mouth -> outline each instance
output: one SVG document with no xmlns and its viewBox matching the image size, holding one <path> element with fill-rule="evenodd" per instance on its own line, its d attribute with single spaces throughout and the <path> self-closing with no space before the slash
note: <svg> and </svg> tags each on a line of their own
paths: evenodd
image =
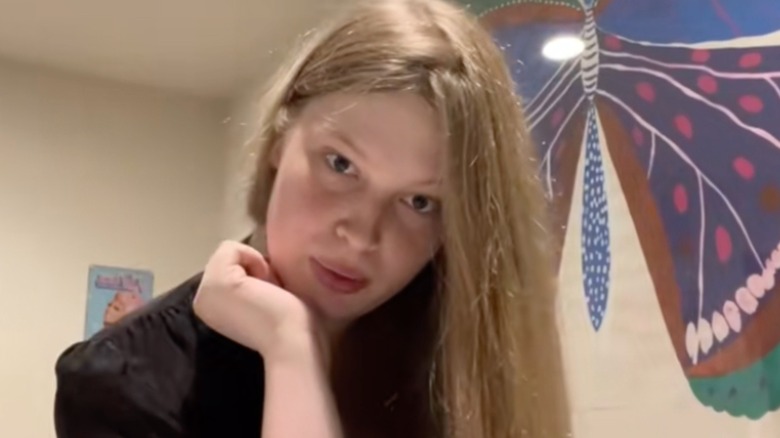
<svg viewBox="0 0 780 438">
<path fill-rule="evenodd" d="M 317 281 L 328 289 L 336 293 L 349 295 L 358 293 L 368 285 L 369 281 L 365 276 L 355 269 L 350 268 L 333 263 L 323 262 L 315 258 L 311 258 L 310 263 L 312 270 Z"/>
</svg>

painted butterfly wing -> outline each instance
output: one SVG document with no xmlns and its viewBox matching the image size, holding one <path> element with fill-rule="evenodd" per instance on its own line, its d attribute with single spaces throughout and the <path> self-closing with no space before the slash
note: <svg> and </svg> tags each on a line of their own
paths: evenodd
<svg viewBox="0 0 780 438">
<path fill-rule="evenodd" d="M 759 416 L 779 406 L 780 378 L 765 370 L 767 361 L 775 360 L 780 331 L 770 325 L 780 317 L 780 300 L 775 292 L 776 272 L 780 265 L 780 173 L 780 125 L 772 117 L 780 112 L 780 46 L 708 49 L 691 47 L 639 44 L 611 35 L 601 37 L 599 106 L 601 113 L 617 119 L 606 128 L 607 142 L 637 230 L 675 350 L 697 396 L 702 402 L 735 415 Z M 639 182 L 632 170 L 647 178 Z"/>
<path fill-rule="evenodd" d="M 773 0 L 614 0 L 597 15 L 598 26 L 605 32 L 633 40 L 657 43 L 694 43 L 698 42 L 730 40 L 736 37 L 763 35 L 776 31 L 780 22 L 780 2 Z"/>
<path fill-rule="evenodd" d="M 778 99 L 777 68 L 765 59 L 780 59 L 772 48 L 725 49 L 714 51 L 635 44 L 607 35 L 600 40 L 597 109 L 607 137 L 609 152 L 618 172 L 676 352 L 695 393 L 703 403 L 732 414 L 756 417 L 776 408 L 780 397 L 777 379 L 765 371 L 769 364 L 779 360 L 777 330 L 767 326 L 780 303 L 773 298 L 777 257 L 777 228 L 772 222 L 778 205 L 776 179 L 763 166 L 776 166 L 777 152 L 765 146 L 779 136 L 767 123 L 766 115 L 773 111 Z M 729 1 L 631 1 L 598 2 L 599 26 L 641 40 L 685 42 L 731 38 L 737 35 L 760 35 L 776 29 L 779 4 L 767 1 L 739 2 L 740 15 L 728 16 L 736 3 Z M 570 177 L 576 166 L 552 168 L 551 180 Z M 642 75 L 651 76 L 632 88 L 625 83 Z M 541 141 L 551 137 L 534 125 L 536 137 Z M 510 56 L 509 62 L 534 58 L 527 54 Z M 665 107 L 654 110 L 650 107 L 662 95 Z M 748 185 L 750 197 L 737 190 L 738 184 Z M 662 179 L 663 174 L 678 177 L 676 185 Z M 516 26 L 538 25 L 538 16 Z M 683 150 L 678 143 L 684 141 L 698 152 Z M 492 22 L 505 23 L 513 14 L 507 12 L 505 19 L 492 18 Z M 566 21 L 561 13 L 545 22 Z M 669 114 L 668 108 L 686 110 L 678 114 Z M 703 100 L 690 90 L 706 94 Z M 738 157 L 734 151 L 747 144 Z"/>
<path fill-rule="evenodd" d="M 532 17 L 543 17 L 556 11 L 547 6 L 540 7 L 536 4 L 514 5 L 507 14 L 501 9 L 503 24 L 494 28 L 493 34 L 502 48 L 516 84 L 516 92 L 522 99 L 526 117 L 538 149 L 540 176 L 548 198 L 552 202 L 554 228 L 557 239 L 556 264 L 559 265 L 564 233 L 571 206 L 575 175 L 585 129 L 585 119 L 587 108 L 582 82 L 579 60 L 571 60 L 565 63 L 553 62 L 540 57 L 542 46 L 550 37 L 562 33 L 579 33 L 582 26 L 578 21 L 568 22 L 563 21 L 542 25 L 535 24 L 515 25 Z M 568 15 L 572 11 L 559 8 L 559 12 Z M 577 11 L 572 17 L 579 20 L 582 14 Z"/>
<path fill-rule="evenodd" d="M 581 16 L 582 5 L 580 0 L 479 0 L 468 3 L 468 7 L 472 8 L 474 13 L 490 20 L 493 12 L 501 10 L 501 14 L 495 14 L 492 18 L 504 20 L 518 12 L 517 10 L 509 12 L 506 11 L 516 5 L 525 6 L 530 6 L 534 9 L 527 9 L 521 14 L 517 15 L 521 17 L 536 16 L 540 13 L 547 17 L 567 20 L 570 18 L 564 18 L 569 13 L 574 12 L 577 16 Z M 491 28 L 497 23 L 490 22 Z M 552 14 L 548 11 L 554 11 Z"/>
</svg>

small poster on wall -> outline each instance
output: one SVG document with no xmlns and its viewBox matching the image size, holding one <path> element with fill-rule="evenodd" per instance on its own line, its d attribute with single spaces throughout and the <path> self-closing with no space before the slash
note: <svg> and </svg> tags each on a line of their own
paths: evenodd
<svg viewBox="0 0 780 438">
<path fill-rule="evenodd" d="M 117 323 L 127 315 L 150 301 L 152 297 L 153 281 L 153 275 L 151 271 L 92 265 L 89 269 L 87 306 L 86 313 L 85 338 L 89 338 L 102 329 Z"/>
</svg>

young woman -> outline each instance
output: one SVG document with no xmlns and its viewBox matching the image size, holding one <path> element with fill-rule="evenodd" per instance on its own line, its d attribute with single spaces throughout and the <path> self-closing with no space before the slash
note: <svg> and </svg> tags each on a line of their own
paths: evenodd
<svg viewBox="0 0 780 438">
<path fill-rule="evenodd" d="M 251 241 L 222 243 L 199 275 L 89 340 L 69 348 L 57 363 L 56 426 L 60 438 L 205 436 L 282 438 L 379 437 L 568 437 L 569 419 L 555 314 L 555 291 L 545 224 L 545 203 L 535 172 L 534 150 L 501 53 L 472 16 L 443 0 L 379 0 L 358 5 L 328 27 L 320 29 L 273 81 L 262 105 L 257 144 L 259 151 L 249 210 L 259 226 Z"/>
</svg>

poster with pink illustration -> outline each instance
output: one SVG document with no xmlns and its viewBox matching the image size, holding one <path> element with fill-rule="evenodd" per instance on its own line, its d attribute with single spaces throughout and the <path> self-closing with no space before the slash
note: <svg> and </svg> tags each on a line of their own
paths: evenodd
<svg viewBox="0 0 780 438">
<path fill-rule="evenodd" d="M 138 270 L 94 265 L 89 267 L 87 307 L 86 312 L 85 338 L 89 338 L 99 331 L 118 322 L 127 315 L 138 309 L 152 299 L 153 273 L 145 270 Z"/>
</svg>

